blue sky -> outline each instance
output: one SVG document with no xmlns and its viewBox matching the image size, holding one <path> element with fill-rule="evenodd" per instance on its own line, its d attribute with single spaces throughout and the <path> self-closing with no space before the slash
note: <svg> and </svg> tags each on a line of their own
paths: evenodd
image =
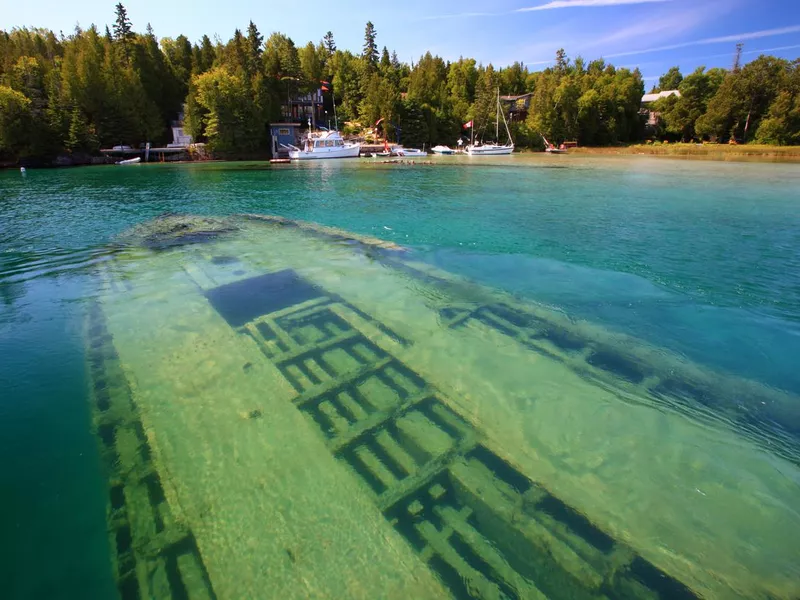
<svg viewBox="0 0 800 600">
<path fill-rule="evenodd" d="M 251 18 L 265 35 L 278 30 L 292 37 L 297 44 L 320 40 L 327 30 L 333 30 L 339 48 L 361 49 L 365 21 L 372 20 L 378 32 L 378 44 L 396 50 L 401 60 L 412 61 L 428 50 L 452 61 L 462 55 L 500 66 L 519 60 L 536 70 L 551 64 L 557 48 L 564 47 L 571 58 L 580 55 L 587 59 L 602 57 L 619 66 L 639 67 L 645 77 L 651 80 L 676 64 L 686 73 L 701 65 L 730 67 L 737 40 L 745 43 L 743 60 L 753 60 L 761 51 L 791 59 L 800 57 L 800 0 L 492 0 L 407 0 L 399 2 L 360 0 L 303 0 L 296 2 L 195 0 L 191 3 L 156 0 L 129 0 L 125 3 L 136 30 L 142 31 L 149 21 L 160 38 L 183 33 L 195 41 L 204 33 L 217 34 L 226 41 L 237 26 L 244 29 Z M 114 2 L 110 0 L 36 0 L 28 1 L 0 0 L 0 29 L 33 24 L 69 33 L 78 22 L 85 27 L 94 22 L 101 27 L 114 21 Z"/>
</svg>

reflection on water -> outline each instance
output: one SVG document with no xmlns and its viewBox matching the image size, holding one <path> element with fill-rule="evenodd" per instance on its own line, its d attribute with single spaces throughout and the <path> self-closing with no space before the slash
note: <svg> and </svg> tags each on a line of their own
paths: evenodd
<svg viewBox="0 0 800 600">
<path fill-rule="evenodd" d="M 125 239 L 130 245 L 99 266 L 97 301 L 88 312 L 85 333 L 93 422 L 108 472 L 108 522 L 118 586 L 122 597 L 229 598 L 261 597 L 300 598 L 596 598 L 793 597 L 798 593 L 800 546 L 786 531 L 798 530 L 798 398 L 757 383 L 712 371 L 637 340 L 584 323 L 417 262 L 399 247 L 286 220 L 166 218 L 139 228 Z"/>
</svg>

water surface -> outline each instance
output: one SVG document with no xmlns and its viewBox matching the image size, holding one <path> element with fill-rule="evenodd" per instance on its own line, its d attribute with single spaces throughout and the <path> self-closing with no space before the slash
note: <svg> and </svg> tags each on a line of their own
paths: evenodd
<svg viewBox="0 0 800 600">
<path fill-rule="evenodd" d="M 309 585 L 356 593 L 388 585 L 407 595 L 416 587 L 464 594 L 445 566 L 420 562 L 409 533 L 378 544 L 393 517 L 370 500 L 377 484 L 347 461 L 354 476 L 330 479 L 327 493 L 295 474 L 304 461 L 324 473 L 332 456 L 319 442 L 328 434 L 283 405 L 253 404 L 254 384 L 288 403 L 303 390 L 302 373 L 281 378 L 264 354 L 245 349 L 235 328 L 201 291 L 288 269 L 369 317 L 359 330 L 439 391 L 445 403 L 486 437 L 489 449 L 555 498 L 589 520 L 592 527 L 699 594 L 790 597 L 797 593 L 797 530 L 798 471 L 792 438 L 800 433 L 796 399 L 800 386 L 794 357 L 800 355 L 800 219 L 796 204 L 800 171 L 795 165 L 690 163 L 652 159 L 514 158 L 477 164 L 454 159 L 416 167 L 347 162 L 279 167 L 251 164 L 166 165 L 0 173 L 0 319 L 3 455 L 10 457 L 3 493 L 2 550 L 8 596 L 112 597 L 118 556 L 106 533 L 109 463 L 96 437 L 96 375 L 87 365 L 87 312 L 98 309 L 147 431 L 168 506 L 186 511 L 196 550 L 175 556 L 202 556 L 200 572 L 222 598 L 240 581 L 258 579 L 241 555 L 263 556 L 265 572 L 285 587 L 283 597 L 308 595 L 292 569 L 317 573 Z M 119 244 L 118 234 L 166 212 L 211 215 L 265 213 L 319 223 L 396 242 L 410 249 L 390 262 L 349 245 L 284 228 L 251 225 L 211 243 L 147 251 Z M 346 527 L 360 546 L 381 557 L 363 574 L 362 589 L 341 578 L 324 548 L 308 549 L 308 539 Z M 544 319 L 561 338 L 525 346 L 519 336 L 497 328 L 497 313 L 478 312 L 456 327 L 460 312 L 499 304 Z M 253 530 L 254 515 L 266 511 L 287 523 L 256 531 L 252 548 L 237 548 L 242 531 Z M 307 442 L 292 468 L 273 436 L 281 430 Z M 662 372 L 647 365 L 676 367 L 669 392 L 653 396 Z M 707 393 L 679 399 L 675 382 L 705 382 Z M 563 344 L 564 330 L 580 339 L 589 352 Z M 198 504 L 217 495 L 229 505 L 223 510 Z M 316 518 L 336 524 L 303 530 L 298 524 Z M 272 431 L 253 437 L 240 428 L 255 423 Z M 338 513 L 328 507 L 343 495 L 354 500 Z M 625 366 L 632 356 L 645 358 L 634 374 Z M 511 565 L 519 575 L 537 579 L 524 565 Z M 394 347 L 387 329 L 410 344 Z M 252 468 L 230 471 L 233 459 Z"/>
</svg>

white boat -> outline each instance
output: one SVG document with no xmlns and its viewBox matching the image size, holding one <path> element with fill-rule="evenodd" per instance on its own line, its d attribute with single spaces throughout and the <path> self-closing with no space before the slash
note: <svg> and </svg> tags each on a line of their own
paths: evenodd
<svg viewBox="0 0 800 600">
<path fill-rule="evenodd" d="M 404 158 L 418 158 L 427 156 L 427 152 L 424 150 L 405 148 L 401 147 L 397 147 L 393 150 L 397 157 Z"/>
<path fill-rule="evenodd" d="M 136 157 L 134 158 L 118 161 L 114 164 L 121 165 L 126 165 L 137 164 L 141 162 L 141 157 Z"/>
<path fill-rule="evenodd" d="M 473 142 L 466 147 L 466 153 L 471 156 L 494 155 L 507 155 L 513 153 L 514 145 L 512 137 L 506 120 L 501 108 L 499 92 L 498 87 L 497 100 L 496 133 L 495 140 L 499 140 L 499 124 L 501 117 L 506 129 L 508 139 L 508 143 L 502 145 L 497 142 L 485 144 L 474 144 L 474 125 L 472 128 Z"/>
<path fill-rule="evenodd" d="M 289 158 L 293 160 L 309 160 L 343 158 L 354 158 L 359 156 L 360 150 L 360 144 L 345 142 L 338 131 L 324 131 L 322 132 L 313 132 L 308 135 L 304 141 L 303 148 L 298 148 L 294 146 L 288 145 L 289 150 Z"/>
<path fill-rule="evenodd" d="M 438 145 L 431 148 L 431 150 L 434 154 L 445 155 L 450 155 L 455 154 L 456 151 L 447 146 Z"/>
<path fill-rule="evenodd" d="M 545 143 L 545 152 L 549 154 L 567 154 L 567 149 L 563 147 L 557 147 L 550 143 L 544 135 L 541 135 Z"/>
</svg>

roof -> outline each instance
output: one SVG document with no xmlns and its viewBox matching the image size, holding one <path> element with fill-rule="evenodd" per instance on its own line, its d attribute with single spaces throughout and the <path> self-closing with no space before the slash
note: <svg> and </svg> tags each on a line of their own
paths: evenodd
<svg viewBox="0 0 800 600">
<path fill-rule="evenodd" d="M 499 98 L 503 101 L 506 101 L 511 102 L 530 97 L 534 94 L 532 93 L 528 93 L 524 94 L 515 96 L 502 96 Z"/>
<path fill-rule="evenodd" d="M 270 123 L 270 126 L 274 127 L 278 126 L 283 127 L 300 127 L 300 124 L 295 122 L 289 123 L 278 122 L 274 123 Z"/>
<path fill-rule="evenodd" d="M 650 103 L 666 97 L 673 96 L 681 97 L 681 94 L 679 90 L 669 90 L 656 93 L 647 94 L 642 97 L 642 103 Z"/>
</svg>

